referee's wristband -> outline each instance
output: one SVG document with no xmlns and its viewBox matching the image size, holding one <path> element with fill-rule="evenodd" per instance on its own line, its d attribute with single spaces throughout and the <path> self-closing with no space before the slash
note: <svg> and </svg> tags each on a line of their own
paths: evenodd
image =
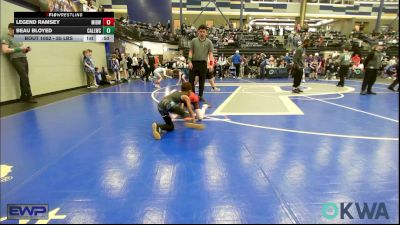
<svg viewBox="0 0 400 225">
<path fill-rule="evenodd" d="M 14 48 L 14 53 L 17 53 L 22 51 L 21 48 L 17 47 L 18 48 Z"/>
</svg>

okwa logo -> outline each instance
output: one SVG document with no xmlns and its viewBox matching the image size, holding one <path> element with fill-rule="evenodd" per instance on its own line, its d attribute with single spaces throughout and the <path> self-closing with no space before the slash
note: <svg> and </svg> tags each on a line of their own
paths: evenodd
<svg viewBox="0 0 400 225">
<path fill-rule="evenodd" d="M 8 175 L 12 172 L 12 170 L 13 166 L 5 165 L 0 165 L 0 182 L 2 183 L 7 182 L 13 179 L 13 177 Z"/>
<path fill-rule="evenodd" d="M 322 216 L 327 219 L 330 220 L 336 219 L 340 214 L 340 219 L 354 219 L 355 214 L 358 214 L 358 219 L 380 219 L 382 218 L 389 219 L 389 217 L 385 203 L 381 202 L 375 202 L 371 204 L 365 203 L 352 202 L 346 203 L 340 203 L 339 206 L 335 203 L 330 202 L 323 205 L 322 210 Z"/>
</svg>

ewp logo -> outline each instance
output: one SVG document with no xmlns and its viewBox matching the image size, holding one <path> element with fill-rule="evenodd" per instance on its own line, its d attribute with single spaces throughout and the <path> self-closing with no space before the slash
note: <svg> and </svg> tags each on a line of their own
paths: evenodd
<svg viewBox="0 0 400 225">
<path fill-rule="evenodd" d="M 349 211 L 353 204 L 356 208 L 356 212 L 358 213 L 358 219 L 379 219 L 382 217 L 389 219 L 385 203 L 379 202 L 381 203 L 373 202 L 372 206 L 367 203 L 362 204 L 357 202 L 355 203 L 349 202 L 351 203 L 340 203 L 340 211 L 337 204 L 331 202 L 323 205 L 322 210 L 322 216 L 327 219 L 330 220 L 337 218 L 340 212 L 340 219 L 345 219 L 345 217 L 350 219 L 354 219 L 353 215 Z"/>
<path fill-rule="evenodd" d="M 10 220 L 48 220 L 48 205 L 23 205 L 9 204 L 11 205 L 7 205 L 7 219 Z"/>
</svg>

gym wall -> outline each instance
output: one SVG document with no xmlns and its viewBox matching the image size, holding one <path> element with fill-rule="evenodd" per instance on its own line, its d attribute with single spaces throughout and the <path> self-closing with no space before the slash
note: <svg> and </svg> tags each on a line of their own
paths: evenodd
<svg viewBox="0 0 400 225">
<path fill-rule="evenodd" d="M 104 43 L 66 43 L 56 42 L 52 43 L 40 42 L 25 42 L 23 46 L 31 46 L 32 52 L 28 53 L 29 71 L 30 82 L 33 95 L 38 95 L 84 86 L 86 85 L 86 79 L 83 72 L 82 59 L 82 51 L 85 49 L 92 49 L 95 66 L 99 67 L 106 66 L 106 59 Z M 20 97 L 19 82 L 19 77 L 6 55 L 2 53 L 0 57 L 0 76 L 1 102 L 18 99 Z M 1 0 L 1 4 L 0 19 L 1 23 L 0 32 L 1 37 L 6 36 L 8 31 L 7 27 L 10 22 L 13 22 L 14 12 L 19 11 L 32 11 L 32 10 L 12 3 L 8 1 Z"/>
<path fill-rule="evenodd" d="M 133 53 L 138 53 L 136 54 L 142 55 L 144 46 L 145 48 L 151 49 L 151 53 L 154 55 L 158 55 L 162 56 L 163 59 L 170 59 L 175 56 L 179 53 L 179 46 L 177 45 L 173 45 L 164 43 L 148 42 L 145 41 L 141 42 L 137 42 L 131 43 L 123 41 L 117 38 L 114 43 L 113 42 L 111 46 L 112 52 L 118 45 L 122 52 L 129 52 L 129 53 L 131 57 Z"/>
</svg>

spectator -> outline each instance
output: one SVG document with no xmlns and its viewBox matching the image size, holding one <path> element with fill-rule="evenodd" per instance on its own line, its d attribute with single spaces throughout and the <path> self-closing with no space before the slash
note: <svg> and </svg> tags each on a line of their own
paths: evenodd
<svg viewBox="0 0 400 225">
<path fill-rule="evenodd" d="M 236 50 L 236 51 L 232 58 L 233 65 L 235 66 L 236 70 L 236 74 L 235 78 L 238 78 L 240 73 L 240 66 L 242 61 L 241 57 L 239 53 L 239 50 Z"/>
<path fill-rule="evenodd" d="M 242 59 L 240 69 L 240 77 L 243 77 L 245 74 L 245 67 L 247 67 L 247 63 L 248 63 L 246 56 L 242 56 Z"/>
<path fill-rule="evenodd" d="M 394 74 L 392 75 L 396 78 L 395 79 L 388 88 L 389 90 L 394 91 L 395 91 L 395 86 L 399 84 L 398 77 L 398 72 L 399 66 L 398 64 L 393 66 L 395 66 Z M 397 92 L 399 92 L 399 87 L 398 85 Z"/>
<path fill-rule="evenodd" d="M 14 23 L 10 23 L 8 26 L 8 33 L 6 37 L 1 39 L 2 52 L 8 55 L 9 59 L 10 59 L 11 63 L 18 74 L 20 78 L 20 90 L 21 94 L 20 99 L 21 102 L 34 103 L 38 102 L 33 98 L 32 94 L 28 75 L 29 67 L 26 55 L 28 53 L 31 51 L 31 47 L 23 47 L 23 42 L 17 42 L 14 38 Z"/>
<path fill-rule="evenodd" d="M 283 57 L 283 61 L 284 61 L 286 65 L 291 64 L 292 60 L 292 59 L 289 54 L 290 53 L 286 53 L 284 59 Z"/>
<path fill-rule="evenodd" d="M 225 56 L 223 55 L 225 54 L 221 54 L 219 58 L 218 59 L 217 65 L 219 73 L 219 75 L 220 79 L 224 78 L 226 70 L 227 60 Z"/>
<path fill-rule="evenodd" d="M 114 54 L 116 55 L 116 59 L 117 58 L 119 63 L 120 63 L 122 59 L 120 49 L 119 48 L 115 48 Z"/>
<path fill-rule="evenodd" d="M 309 63 L 311 70 L 310 69 L 311 74 L 310 79 L 313 80 L 318 80 L 318 74 L 317 76 L 318 68 L 318 61 L 317 56 L 313 57 L 311 55 L 310 61 L 310 65 Z"/>
<path fill-rule="evenodd" d="M 281 60 L 279 64 L 279 67 L 277 68 L 286 68 L 285 61 L 283 60 Z"/>
<path fill-rule="evenodd" d="M 111 62 L 112 70 L 114 73 L 115 78 L 116 82 L 120 82 L 120 66 L 119 61 L 116 54 L 112 54 L 112 60 Z"/>
<path fill-rule="evenodd" d="M 110 85 L 111 83 L 112 77 L 108 75 L 108 73 L 106 71 L 105 67 L 102 67 L 102 69 L 100 73 L 101 74 L 101 78 L 100 85 Z"/>
<path fill-rule="evenodd" d="M 101 75 L 101 74 L 98 67 L 95 67 L 95 71 L 94 74 L 95 80 L 97 85 L 103 85 L 101 84 L 100 84 L 102 80 Z"/>
<path fill-rule="evenodd" d="M 319 57 L 318 58 L 318 63 L 319 61 L 318 69 L 318 73 L 320 76 L 324 76 L 325 74 L 325 72 L 326 62 L 323 56 Z"/>
<path fill-rule="evenodd" d="M 133 75 L 132 75 L 133 73 L 133 69 L 132 65 L 133 61 L 131 57 L 130 58 L 130 54 L 128 51 L 126 54 L 127 65 L 128 71 L 128 79 L 131 79 Z"/>
<path fill-rule="evenodd" d="M 272 56 L 274 55 L 270 55 L 269 60 L 268 58 L 268 63 L 267 67 L 272 68 L 277 67 L 276 63 L 276 59 Z"/>
<path fill-rule="evenodd" d="M 144 81 L 144 77 L 146 78 L 146 82 L 150 81 L 149 80 L 149 76 L 151 72 L 151 68 L 150 66 L 149 59 L 148 55 L 147 48 L 143 48 L 142 61 L 143 67 L 145 71 L 144 74 L 141 79 Z"/>
<path fill-rule="evenodd" d="M 84 55 L 83 59 L 84 71 L 86 73 L 87 79 L 87 88 L 97 88 L 97 84 L 95 82 L 95 73 L 94 75 L 95 69 L 94 64 L 91 58 L 91 50 L 88 49 L 83 51 L 83 55 Z"/>
<path fill-rule="evenodd" d="M 149 60 L 150 72 L 152 75 L 153 76 L 154 76 L 155 64 L 155 58 L 153 54 L 151 53 L 151 49 L 148 49 L 148 53 L 147 55 Z"/>
<path fill-rule="evenodd" d="M 288 36 L 287 43 L 287 47 L 291 49 L 293 46 L 294 33 L 293 35 L 292 31 Z"/>
<path fill-rule="evenodd" d="M 326 67 L 326 78 L 327 80 L 331 80 L 333 76 L 335 76 L 336 71 L 337 69 L 335 65 L 335 63 L 332 55 L 330 54 L 327 59 L 326 62 L 327 66 Z"/>
<path fill-rule="evenodd" d="M 355 66 L 357 66 L 361 63 L 361 59 L 358 54 L 356 54 L 352 57 L 352 61 Z"/>
<path fill-rule="evenodd" d="M 319 46 L 319 47 L 323 47 L 324 45 L 324 37 L 321 35 L 319 38 L 318 42 Z"/>
<path fill-rule="evenodd" d="M 266 69 L 268 65 L 268 59 L 265 57 L 261 57 L 259 61 L 260 61 L 259 66 L 260 64 L 260 77 L 258 78 L 262 79 L 265 79 L 266 77 Z"/>
<path fill-rule="evenodd" d="M 257 77 L 259 76 L 259 72 L 258 68 L 259 66 L 259 62 L 257 54 L 253 54 L 253 56 L 251 58 L 249 62 L 250 74 L 250 75 L 252 78 Z"/>
<path fill-rule="evenodd" d="M 126 82 L 128 81 L 127 77 L 128 79 L 128 62 L 126 58 L 124 53 L 121 54 L 121 59 L 120 66 L 122 70 L 122 82 Z"/>
<path fill-rule="evenodd" d="M 396 65 L 398 62 L 397 58 L 394 56 L 389 60 L 389 64 L 388 62 L 389 66 L 391 66 Z"/>
<path fill-rule="evenodd" d="M 132 56 L 132 60 L 133 76 L 136 78 L 140 77 L 139 76 L 139 64 L 137 56 L 136 52 L 135 54 L 134 52 Z"/>
<path fill-rule="evenodd" d="M 159 56 L 157 55 L 154 56 L 155 63 L 154 64 L 154 68 L 157 68 L 159 65 Z"/>
</svg>

